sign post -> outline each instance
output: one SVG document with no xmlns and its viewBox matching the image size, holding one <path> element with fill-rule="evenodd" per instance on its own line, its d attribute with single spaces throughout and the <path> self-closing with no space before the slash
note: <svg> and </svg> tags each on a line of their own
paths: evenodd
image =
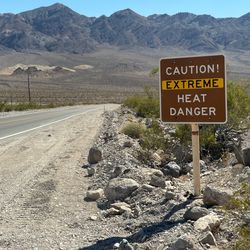
<svg viewBox="0 0 250 250">
<path fill-rule="evenodd" d="M 194 179 L 194 192 L 195 196 L 199 196 L 201 192 L 200 183 L 200 163 L 199 128 L 199 124 L 219 124 L 227 122 L 226 82 L 225 75 L 225 59 L 223 55 L 212 55 L 210 56 L 200 56 L 176 58 L 169 58 L 161 59 L 160 64 L 160 100 L 161 118 L 164 122 L 176 124 L 191 124 L 192 130 L 193 173 Z"/>
<path fill-rule="evenodd" d="M 193 164 L 193 170 L 194 188 L 194 196 L 200 196 L 201 192 L 200 177 L 200 155 L 199 136 L 199 128 L 198 124 L 193 124 L 191 125 L 192 129 L 192 147 L 193 161 L 192 166 Z"/>
</svg>

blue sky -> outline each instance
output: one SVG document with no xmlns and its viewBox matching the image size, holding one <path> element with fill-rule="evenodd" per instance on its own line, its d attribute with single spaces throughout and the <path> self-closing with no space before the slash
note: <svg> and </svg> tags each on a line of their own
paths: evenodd
<svg viewBox="0 0 250 250">
<path fill-rule="evenodd" d="M 108 16 L 119 10 L 129 8 L 142 15 L 147 16 L 153 14 L 164 14 L 164 13 L 172 15 L 181 12 L 190 12 L 196 14 L 209 14 L 215 17 L 238 17 L 247 13 L 250 12 L 250 0 L 154 0 L 156 1 L 150 0 L 60 0 L 56 1 L 50 0 L 0 0 L 0 13 L 5 13 L 9 12 L 13 13 L 17 13 L 43 6 L 48 6 L 53 4 L 59 2 L 69 7 L 79 13 L 88 16 L 95 16 L 97 17 L 103 14 Z"/>
</svg>

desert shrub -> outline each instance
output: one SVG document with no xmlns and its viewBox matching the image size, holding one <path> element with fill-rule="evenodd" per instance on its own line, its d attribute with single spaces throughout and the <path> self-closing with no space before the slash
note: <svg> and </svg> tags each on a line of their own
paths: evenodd
<svg viewBox="0 0 250 250">
<path fill-rule="evenodd" d="M 187 124 L 179 124 L 181 125 L 176 125 L 175 137 L 179 138 L 179 139 L 181 143 L 186 145 L 191 144 L 191 125 Z"/>
<path fill-rule="evenodd" d="M 144 150 L 154 150 L 160 149 L 165 150 L 168 146 L 168 141 L 165 137 L 163 132 L 161 128 L 156 120 L 153 120 L 152 125 L 148 128 L 144 130 L 142 138 L 142 145 L 141 145 Z"/>
<path fill-rule="evenodd" d="M 243 226 L 238 230 L 239 232 L 239 238 L 234 244 L 232 248 L 232 250 L 249 250 L 250 248 L 250 226 Z"/>
<path fill-rule="evenodd" d="M 132 122 L 131 122 L 127 124 L 123 127 L 122 132 L 132 138 L 137 139 L 141 138 L 143 134 L 144 128 L 140 123 Z"/>
<path fill-rule="evenodd" d="M 123 105 L 135 111 L 138 116 L 146 118 L 158 118 L 160 115 L 160 110 L 159 99 L 150 87 L 146 86 L 144 89 L 144 94 L 139 95 L 135 95 L 127 98 L 124 102 Z"/>
<path fill-rule="evenodd" d="M 123 103 L 123 105 L 129 108 L 134 110 L 135 109 L 138 107 L 140 102 L 141 102 L 142 96 L 138 95 L 132 95 L 134 96 L 127 97 Z"/>
<path fill-rule="evenodd" d="M 244 211 L 248 211 L 250 208 L 250 184 L 246 183 L 243 183 L 241 187 L 238 191 L 236 191 L 228 204 L 227 203 L 226 209 L 231 210 L 235 210 L 243 212 Z"/>
<path fill-rule="evenodd" d="M 146 118 L 158 118 L 160 114 L 159 105 L 159 100 L 155 98 L 151 98 L 145 97 L 143 98 L 142 98 L 139 104 L 136 109 L 136 112 L 138 116 Z"/>
<path fill-rule="evenodd" d="M 225 207 L 225 209 L 231 211 L 231 210 L 236 211 L 240 214 L 245 213 L 243 212 L 249 211 L 250 207 L 250 184 L 248 183 L 243 183 L 241 187 L 238 191 L 235 192 L 233 196 L 229 202 Z M 237 241 L 233 244 L 232 249 L 233 250 L 246 250 L 250 249 L 250 226 L 244 225 L 242 225 L 242 226 L 238 228 L 239 237 Z"/>
<path fill-rule="evenodd" d="M 227 88 L 227 97 L 228 103 L 227 101 L 228 107 L 228 124 L 233 127 L 237 129 L 241 124 L 250 114 L 250 97 L 247 93 L 246 89 L 242 86 L 238 84 L 232 83 L 234 82 L 229 82 Z"/>
<path fill-rule="evenodd" d="M 63 105 L 56 105 L 52 103 L 48 104 L 44 104 L 42 105 L 38 103 L 12 103 L 12 104 L 5 102 L 0 102 L 0 111 L 2 112 L 19 111 L 29 110 L 36 109 L 42 109 L 53 108 L 61 106 L 65 106 L 67 104 Z"/>
</svg>

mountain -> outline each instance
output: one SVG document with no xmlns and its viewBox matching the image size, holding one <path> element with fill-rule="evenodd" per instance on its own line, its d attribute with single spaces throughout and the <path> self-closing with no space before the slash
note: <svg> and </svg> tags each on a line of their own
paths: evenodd
<svg viewBox="0 0 250 250">
<path fill-rule="evenodd" d="M 154 48 L 159 48 L 169 46 L 179 47 L 190 50 L 201 51 L 236 50 L 234 49 L 246 50 L 250 50 L 250 13 L 238 18 L 215 18 L 209 15 L 196 15 L 189 13 L 181 13 L 171 16 L 166 14 L 160 15 L 153 15 L 146 17 L 140 15 L 129 9 L 123 10 L 116 12 L 110 16 L 102 16 L 98 18 L 80 15 L 64 5 L 58 3 L 48 7 L 44 7 L 14 15 L 15 14 L 0 14 L 0 50 L 11 49 L 18 51 L 26 51 L 35 50 L 60 52 L 81 53 L 93 51 L 100 45 L 108 45 L 129 48 L 137 47 Z"/>
</svg>

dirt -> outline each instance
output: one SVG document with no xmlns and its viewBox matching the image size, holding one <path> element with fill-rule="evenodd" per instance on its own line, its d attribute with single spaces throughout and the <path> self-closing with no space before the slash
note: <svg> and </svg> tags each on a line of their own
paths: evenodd
<svg viewBox="0 0 250 250">
<path fill-rule="evenodd" d="M 86 172 L 81 166 L 86 161 L 89 150 L 102 123 L 103 118 L 102 114 L 104 110 L 97 110 L 92 113 L 82 115 L 71 119 L 21 136 L 13 140 L 1 142 L 0 153 L 0 174 L 1 178 L 0 187 L 0 249 L 77 249 L 94 244 L 95 239 L 100 239 L 99 234 L 106 238 L 109 233 L 106 229 L 105 223 L 99 223 L 98 232 L 95 226 L 96 222 L 90 219 L 91 216 L 98 216 L 98 210 L 95 203 L 89 202 L 84 202 L 84 197 L 89 185 L 88 178 L 85 178 Z M 117 105 L 106 105 L 105 109 L 114 109 Z"/>
</svg>

